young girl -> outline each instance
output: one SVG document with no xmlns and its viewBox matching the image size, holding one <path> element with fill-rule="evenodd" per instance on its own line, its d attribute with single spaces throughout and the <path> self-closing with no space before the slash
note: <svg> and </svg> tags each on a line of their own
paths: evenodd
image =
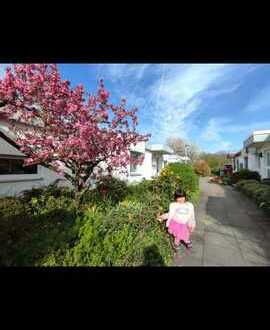
<svg viewBox="0 0 270 330">
<path fill-rule="evenodd" d="M 180 242 L 183 242 L 187 248 L 192 248 L 192 243 L 190 239 L 190 235 L 194 230 L 196 225 L 194 211 L 194 205 L 186 200 L 186 194 L 182 190 L 178 190 L 175 194 L 175 202 L 172 202 L 169 207 L 169 213 L 163 215 L 158 219 L 163 220 L 167 220 L 166 225 L 168 228 L 169 233 L 173 235 L 175 239 L 175 245 L 179 246 Z"/>
</svg>

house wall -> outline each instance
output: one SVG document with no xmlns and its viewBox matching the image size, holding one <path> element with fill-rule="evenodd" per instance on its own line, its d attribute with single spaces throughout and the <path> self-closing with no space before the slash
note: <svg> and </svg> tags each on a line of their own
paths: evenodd
<svg viewBox="0 0 270 330">
<path fill-rule="evenodd" d="M 244 167 L 244 158 L 247 154 L 248 160 L 248 169 L 252 171 L 257 171 L 260 175 L 262 179 L 267 178 L 268 176 L 267 169 L 267 159 L 266 152 L 269 151 L 270 153 L 270 142 L 266 142 L 263 146 L 259 147 L 249 147 L 248 149 L 248 153 L 243 152 L 242 150 L 241 156 L 235 157 L 236 161 L 238 158 L 240 164 L 242 162 Z M 262 153 L 263 155 L 264 156 L 260 158 L 260 167 L 259 164 L 259 160 L 258 162 L 259 157 L 258 153 Z M 234 172 L 238 171 L 237 170 L 236 168 Z"/>
<path fill-rule="evenodd" d="M 239 156 L 235 157 L 235 161 L 236 167 L 234 171 L 235 172 L 239 171 L 238 170 L 237 165 L 237 160 L 239 161 L 239 170 L 241 169 L 241 165 L 240 164 L 243 164 L 243 169 L 244 167 L 244 156 L 242 154 Z"/>
<path fill-rule="evenodd" d="M 55 180 L 59 179 L 63 180 L 58 185 L 72 186 L 69 182 L 59 175 L 53 171 L 46 168 L 38 164 L 37 174 L 18 174 L 0 175 L 0 197 L 9 196 L 14 196 L 20 193 L 25 190 L 29 190 L 35 187 L 47 186 L 55 181 Z M 11 158 L 14 157 L 18 158 L 19 156 L 21 157 L 24 155 L 19 150 L 0 137 L 0 156 L 7 156 Z M 8 127 L 8 123 L 4 120 L 0 120 L 0 128 L 3 133 L 9 136 L 13 136 Z"/>
<path fill-rule="evenodd" d="M 268 178 L 267 168 L 268 170 L 267 163 L 267 157 L 266 152 L 270 152 L 270 143 L 267 143 L 259 149 L 258 148 L 258 152 L 262 152 L 263 156 L 261 159 L 261 166 L 259 170 L 257 167 L 257 170 L 260 174 L 262 179 L 267 178 Z"/>
<path fill-rule="evenodd" d="M 258 156 L 256 154 L 256 148 L 248 148 L 248 169 L 253 171 L 257 171 L 258 169 Z"/>
<path fill-rule="evenodd" d="M 131 173 L 130 168 L 130 166 L 127 167 L 127 173 L 123 173 L 119 170 L 115 170 L 112 174 L 120 179 L 127 181 L 128 183 L 132 183 L 139 182 L 144 179 L 150 179 L 152 176 L 152 153 L 147 150 L 143 150 L 140 146 L 140 152 L 144 154 L 144 159 L 142 164 L 137 166 L 137 170 L 136 173 Z M 133 147 L 133 151 L 138 151 L 139 153 L 138 149 L 134 150 L 134 148 Z"/>
<path fill-rule="evenodd" d="M 31 190 L 32 188 L 43 187 L 48 185 L 52 183 L 58 179 L 64 179 L 58 175 L 54 172 L 42 166 L 38 165 L 38 174 L 24 174 L 4 175 L 0 175 L 0 197 L 9 196 L 15 196 L 25 190 Z M 71 186 L 71 184 L 65 179 L 58 184 L 61 186 Z"/>
</svg>

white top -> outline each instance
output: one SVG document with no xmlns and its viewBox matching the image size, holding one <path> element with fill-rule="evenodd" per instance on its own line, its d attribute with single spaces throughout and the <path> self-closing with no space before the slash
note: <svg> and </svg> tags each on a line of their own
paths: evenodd
<svg viewBox="0 0 270 330">
<path fill-rule="evenodd" d="M 172 219 L 177 222 L 183 224 L 189 224 L 193 226 L 196 224 L 195 219 L 194 207 L 192 203 L 189 202 L 181 203 L 174 202 L 170 204 L 169 208 L 169 212 L 168 219 L 166 225 L 169 226 L 169 224 Z"/>
</svg>

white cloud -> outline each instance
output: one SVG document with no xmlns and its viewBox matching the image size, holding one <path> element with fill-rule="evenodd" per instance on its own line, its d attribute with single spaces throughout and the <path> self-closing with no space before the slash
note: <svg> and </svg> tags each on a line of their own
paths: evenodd
<svg viewBox="0 0 270 330">
<path fill-rule="evenodd" d="M 265 130 L 270 128 L 270 121 L 252 122 L 248 124 L 235 124 L 233 120 L 228 118 L 211 118 L 208 122 L 200 137 L 202 141 L 209 142 L 210 146 L 209 146 L 208 150 L 214 151 L 221 150 L 228 150 L 235 149 L 233 143 L 227 141 L 230 134 L 237 133 L 243 133 L 247 138 L 253 131 L 260 130 Z M 243 140 L 238 142 L 242 144 Z"/>
<path fill-rule="evenodd" d="M 208 141 L 216 141 L 214 142 L 222 141 L 222 138 L 221 133 L 225 131 L 223 130 L 226 129 L 226 124 L 230 124 L 231 122 L 231 120 L 227 118 L 211 118 L 208 122 L 208 123 L 204 131 L 202 132 L 201 137 L 203 140 Z"/>
<path fill-rule="evenodd" d="M 241 85 L 242 84 L 238 83 L 231 86 L 223 88 L 216 89 L 210 90 L 205 93 L 205 96 L 212 97 L 221 96 L 219 95 L 229 94 L 234 92 L 238 90 Z"/>
<path fill-rule="evenodd" d="M 257 95 L 251 101 L 244 110 L 246 112 L 251 112 L 262 111 L 268 109 L 270 110 L 270 86 L 267 86 L 267 87 L 259 91 Z"/>
<path fill-rule="evenodd" d="M 208 90 L 214 82 L 215 82 L 225 74 L 228 67 L 228 65 L 222 64 L 194 64 L 190 65 L 173 65 L 173 67 L 168 68 L 168 64 L 164 66 L 160 79 L 151 86 L 149 91 L 149 95 L 153 100 L 151 107 L 151 111 L 153 115 L 153 127 L 151 128 L 157 136 L 160 141 L 164 140 L 170 136 L 173 135 L 187 136 L 189 126 L 185 124 L 187 120 L 194 112 L 199 110 L 202 100 L 202 93 Z"/>
<path fill-rule="evenodd" d="M 143 75 L 145 74 L 145 70 L 151 65 L 149 64 L 103 64 L 102 67 L 104 76 L 107 77 L 113 81 L 116 82 L 123 79 L 132 78 L 138 80 L 142 79 Z"/>
<path fill-rule="evenodd" d="M 232 143 L 228 141 L 224 140 L 223 134 L 225 129 L 226 129 L 226 125 L 230 125 L 231 121 L 230 119 L 226 118 L 211 118 L 208 122 L 208 123 L 205 129 L 202 133 L 201 135 L 201 139 L 210 143 L 211 144 L 208 149 L 211 151 L 224 150 L 228 150 L 232 147 Z"/>
<path fill-rule="evenodd" d="M 221 150 L 227 150 L 232 147 L 232 143 L 225 141 L 221 141 L 220 145 L 219 145 Z"/>
<path fill-rule="evenodd" d="M 148 123 L 144 126 L 152 136 L 153 140 L 163 143 L 169 136 L 179 136 L 189 139 L 192 131 L 201 129 L 201 127 L 196 127 L 192 121 L 203 105 L 205 110 L 205 100 L 227 94 L 235 93 L 244 81 L 244 77 L 251 72 L 260 67 L 260 65 L 246 64 L 241 65 L 231 64 L 100 64 L 99 75 L 105 79 L 109 79 L 118 85 L 114 92 L 115 95 L 127 98 L 128 106 L 137 106 L 139 109 L 139 118 L 143 118 Z M 210 121 L 208 126 L 204 133 L 204 139 L 209 141 L 214 140 L 219 142 L 223 141 L 223 147 L 229 147 L 229 142 L 222 139 L 222 134 L 216 124 L 229 128 L 232 130 L 237 128 L 225 124 L 228 122 L 214 122 Z M 141 81 L 145 78 L 149 79 L 149 88 Z M 245 129 L 240 126 L 240 130 Z"/>
</svg>

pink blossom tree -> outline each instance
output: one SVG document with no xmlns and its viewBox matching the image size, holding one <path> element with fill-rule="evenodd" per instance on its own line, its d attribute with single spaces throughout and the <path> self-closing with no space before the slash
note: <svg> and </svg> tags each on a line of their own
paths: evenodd
<svg viewBox="0 0 270 330">
<path fill-rule="evenodd" d="M 5 76 L 0 82 L 0 102 L 1 112 L 8 118 L 19 118 L 19 121 L 27 124 L 27 129 L 14 128 L 17 138 L 16 142 L 20 146 L 20 150 L 26 155 L 25 165 L 38 164 L 48 167 L 60 173 L 73 184 L 78 193 L 86 187 L 88 179 L 95 174 L 101 163 L 105 162 L 109 172 L 116 168 L 126 169 L 128 164 L 134 161 L 140 163 L 142 159 L 132 160 L 129 151 L 130 146 L 149 139 L 149 135 L 141 135 L 136 130 L 138 121 L 135 108 L 128 110 L 126 106 L 126 102 L 123 98 L 118 106 L 109 103 L 109 92 L 105 89 L 103 81 L 100 81 L 98 90 L 96 95 L 87 94 L 82 85 L 72 88 L 68 80 L 62 80 L 55 64 L 19 64 L 7 69 Z"/>
</svg>

